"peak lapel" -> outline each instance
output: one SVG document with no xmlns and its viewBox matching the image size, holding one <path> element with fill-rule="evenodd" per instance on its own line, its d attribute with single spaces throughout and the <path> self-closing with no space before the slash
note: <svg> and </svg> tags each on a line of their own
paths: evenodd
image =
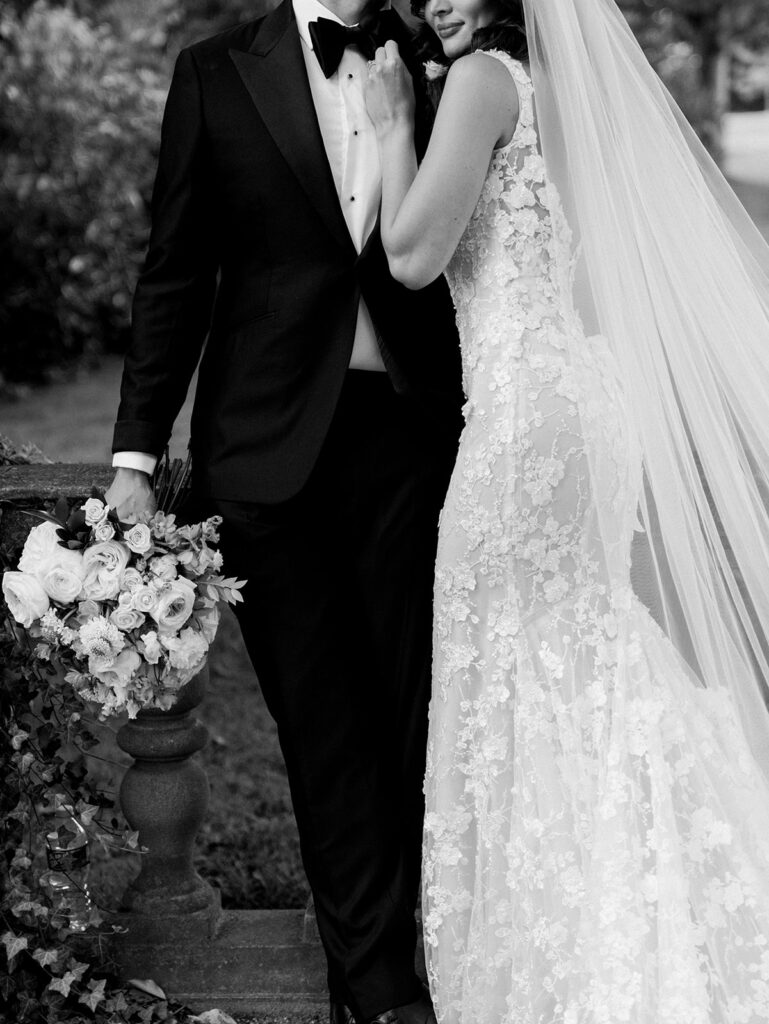
<svg viewBox="0 0 769 1024">
<path fill-rule="evenodd" d="M 353 247 L 343 215 L 320 131 L 307 76 L 305 62 L 290 0 L 283 0 L 282 4 L 267 17 L 249 51 L 230 50 L 230 56 L 264 123 L 301 186 L 317 209 L 332 235 L 344 247 Z"/>
</svg>

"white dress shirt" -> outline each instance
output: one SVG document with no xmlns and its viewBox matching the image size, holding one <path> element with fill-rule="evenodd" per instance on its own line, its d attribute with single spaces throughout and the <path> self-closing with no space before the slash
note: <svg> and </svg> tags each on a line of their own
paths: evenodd
<svg viewBox="0 0 769 1024">
<path fill-rule="evenodd" d="M 292 0 L 310 87 L 322 137 L 345 220 L 355 248 L 360 253 L 375 225 L 381 198 L 381 168 L 375 130 L 366 110 L 363 89 L 367 74 L 367 59 L 353 46 L 345 50 L 337 71 L 327 79 L 315 57 L 309 32 L 309 23 L 322 17 L 344 24 L 342 20 L 317 0 Z M 385 369 L 377 342 L 375 329 L 365 302 L 360 300 L 350 368 L 381 371 Z M 140 452 L 121 451 L 113 455 L 113 466 L 138 469 L 151 475 L 157 461 L 153 455 Z"/>
</svg>

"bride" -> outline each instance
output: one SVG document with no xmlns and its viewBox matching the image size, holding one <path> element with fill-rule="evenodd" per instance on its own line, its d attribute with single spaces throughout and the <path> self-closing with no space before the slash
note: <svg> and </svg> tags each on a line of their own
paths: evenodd
<svg viewBox="0 0 769 1024">
<path fill-rule="evenodd" d="M 647 63 L 613 0 L 428 0 L 423 12 L 439 61 L 428 66 L 440 97 L 431 143 L 419 170 L 413 153 L 413 93 L 395 44 L 389 41 L 369 67 L 367 104 L 378 135 L 384 171 L 381 230 L 392 271 L 408 287 L 419 288 L 445 272 L 454 298 L 462 345 L 466 422 L 441 521 L 435 585 L 434 676 L 426 784 L 423 903 L 429 978 L 439 1021 L 449 1024 L 757 1024 L 769 1020 L 769 517 L 765 502 L 769 477 L 769 251 Z M 631 553 L 646 566 L 645 604 L 631 585 Z"/>
</svg>

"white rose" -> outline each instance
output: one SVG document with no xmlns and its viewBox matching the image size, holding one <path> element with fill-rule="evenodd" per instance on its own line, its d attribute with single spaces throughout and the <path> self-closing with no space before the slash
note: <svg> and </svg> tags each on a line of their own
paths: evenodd
<svg viewBox="0 0 769 1024">
<path fill-rule="evenodd" d="M 49 597 L 56 602 L 66 605 L 75 602 L 83 587 L 83 572 L 74 572 L 70 569 L 59 566 L 50 569 L 42 578 L 41 583 Z"/>
<path fill-rule="evenodd" d="M 94 527 L 99 525 L 107 516 L 109 506 L 105 505 L 100 499 L 94 498 L 89 498 L 81 508 L 85 515 L 85 521 L 88 526 Z"/>
<path fill-rule="evenodd" d="M 124 539 L 133 553 L 140 555 L 146 554 L 153 546 L 151 530 L 147 524 L 141 523 L 137 523 L 128 530 L 124 535 Z"/>
<path fill-rule="evenodd" d="M 68 603 L 76 598 L 80 590 L 79 586 L 73 595 L 74 581 L 70 578 L 75 575 L 82 582 L 85 572 L 84 558 L 80 550 L 71 550 L 59 544 L 58 528 L 54 523 L 47 521 L 33 528 L 28 537 L 19 564 L 19 570 L 36 576 L 48 593 L 51 598 Z M 52 593 L 45 581 L 48 576 L 58 570 L 66 574 L 67 584 L 60 577 L 51 583 L 56 593 Z M 66 599 L 55 596 L 62 591 L 71 595 Z"/>
<path fill-rule="evenodd" d="M 93 600 L 109 600 L 117 596 L 120 590 L 121 578 L 130 558 L 130 552 L 126 546 L 117 541 L 110 540 L 103 542 L 99 542 L 85 549 L 83 560 L 85 564 L 86 573 L 83 590 L 85 598 Z"/>
<path fill-rule="evenodd" d="M 131 607 L 127 605 L 121 604 L 110 613 L 109 620 L 123 632 L 128 632 L 141 626 L 145 620 L 145 615 Z"/>
<path fill-rule="evenodd" d="M 166 589 L 159 594 L 156 606 L 150 613 L 151 617 L 157 622 L 159 630 L 164 633 L 171 633 L 176 632 L 182 627 L 189 617 L 193 608 L 195 597 L 195 585 L 183 577 L 179 577 L 168 585 Z"/>
<path fill-rule="evenodd" d="M 136 569 L 131 566 L 124 571 L 122 581 L 122 586 L 131 593 L 143 585 L 144 582 L 142 574 Z"/>
<path fill-rule="evenodd" d="M 115 527 L 107 520 L 104 521 L 96 525 L 93 529 L 94 536 L 98 542 L 103 542 L 108 541 L 114 538 L 115 534 Z"/>
<path fill-rule="evenodd" d="M 93 672 L 94 676 L 104 684 L 115 689 L 124 689 L 141 666 L 141 657 L 135 650 L 129 649 L 121 652 L 114 660 L 110 666 Z"/>
<path fill-rule="evenodd" d="M 23 572 L 13 571 L 4 572 L 2 587 L 4 597 L 9 609 L 15 620 L 25 628 L 28 628 L 48 610 L 50 606 L 49 598 L 42 586 L 35 576 Z"/>
<path fill-rule="evenodd" d="M 150 586 L 142 585 L 132 591 L 131 595 L 132 605 L 137 611 L 148 614 L 152 613 L 158 601 L 158 592 Z"/>
</svg>

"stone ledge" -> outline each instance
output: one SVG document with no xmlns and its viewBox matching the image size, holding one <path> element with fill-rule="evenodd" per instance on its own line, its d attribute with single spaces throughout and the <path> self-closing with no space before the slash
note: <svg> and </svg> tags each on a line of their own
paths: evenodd
<svg viewBox="0 0 769 1024">
<path fill-rule="evenodd" d="M 48 503 L 63 495 L 71 501 L 90 494 L 92 485 L 106 490 L 112 480 L 113 469 L 107 464 L 80 464 L 52 463 L 5 467 L 0 470 L 0 505 L 12 502 L 21 502 L 28 508 L 33 502 Z"/>
<path fill-rule="evenodd" d="M 26 512 L 43 509 L 50 511 L 58 498 L 63 496 L 73 503 L 89 496 L 93 485 L 105 491 L 111 482 L 113 471 L 109 465 L 95 464 L 90 465 L 54 463 L 4 467 L 0 469 L 0 549 L 13 558 L 19 555 L 27 534 L 35 522 Z"/>
</svg>

